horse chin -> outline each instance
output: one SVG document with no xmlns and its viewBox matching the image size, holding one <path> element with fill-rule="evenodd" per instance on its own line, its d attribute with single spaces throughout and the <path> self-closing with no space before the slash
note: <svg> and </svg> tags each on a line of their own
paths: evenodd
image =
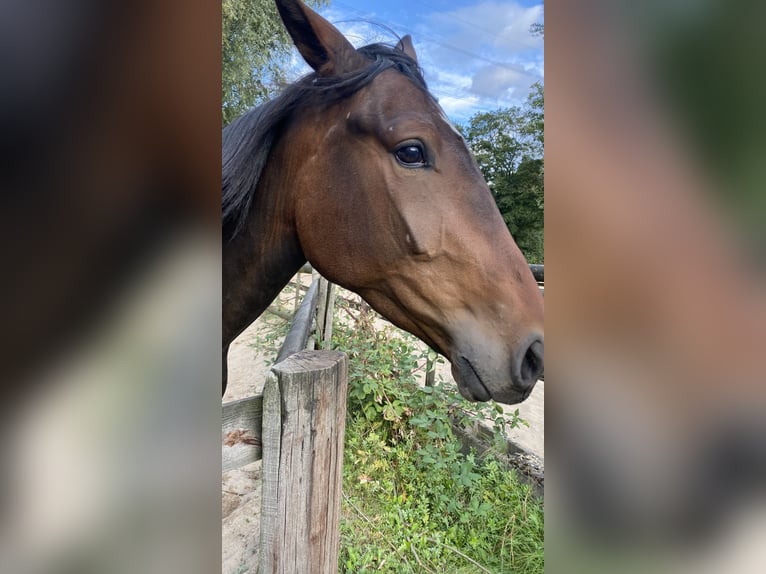
<svg viewBox="0 0 766 574">
<path fill-rule="evenodd" d="M 522 391 L 518 391 L 513 389 L 505 390 L 501 392 L 493 394 L 492 399 L 499 403 L 510 405 L 521 403 L 529 397 L 532 391 L 532 387 Z"/>
<path fill-rule="evenodd" d="M 472 363 L 466 357 L 460 356 L 452 362 L 452 374 L 457 383 L 460 394 L 470 402 L 485 402 L 491 399 L 504 404 L 516 404 L 525 400 L 532 393 L 532 386 L 522 391 L 512 388 L 506 388 L 492 392 L 484 382 Z"/>
<path fill-rule="evenodd" d="M 459 391 L 463 397 L 470 401 L 475 402 L 479 401 L 485 402 L 491 399 L 492 397 L 489 391 L 482 381 L 481 378 L 469 360 L 462 356 L 458 356 L 452 363 L 452 374 L 458 385 Z"/>
</svg>

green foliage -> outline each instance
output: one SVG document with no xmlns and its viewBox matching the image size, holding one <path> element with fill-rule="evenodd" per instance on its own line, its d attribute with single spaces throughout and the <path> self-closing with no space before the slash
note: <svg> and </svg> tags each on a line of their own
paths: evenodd
<svg viewBox="0 0 766 574">
<path fill-rule="evenodd" d="M 262 353 L 265 365 L 270 367 L 274 362 L 290 326 L 289 322 L 275 315 L 269 314 L 267 311 L 262 317 L 261 321 L 262 325 L 259 331 L 248 344 L 248 346 Z"/>
<path fill-rule="evenodd" d="M 454 434 L 450 418 L 467 427 L 481 418 L 493 422 L 498 446 L 508 426 L 519 424 L 518 415 L 508 421 L 499 405 L 470 403 L 442 385 L 419 387 L 413 377 L 428 352 L 419 350 L 413 337 L 390 327 L 375 329 L 376 315 L 366 307 L 352 315 L 351 324 L 335 324 L 334 346 L 349 353 L 349 389 L 344 470 L 344 502 L 341 526 L 341 572 L 360 573 L 481 572 L 476 563 L 494 573 L 543 572 L 543 506 L 526 485 L 520 484 L 514 472 L 503 467 L 491 452 L 479 459 L 472 453 L 465 454 Z"/>
<path fill-rule="evenodd" d="M 480 113 L 472 117 L 462 131 L 488 183 L 505 222 L 520 248 L 530 263 L 543 263 L 544 257 L 544 87 L 538 83 L 534 87 L 525 106 L 502 109 L 492 112 Z"/>
<path fill-rule="evenodd" d="M 283 69 L 292 45 L 291 40 L 280 19 L 273 0 L 222 0 L 222 119 L 225 126 L 249 108 L 272 95 L 279 83 L 285 79 Z M 305 0 L 308 5 L 314 6 L 326 4 L 328 0 Z"/>
<path fill-rule="evenodd" d="M 544 86 L 539 82 L 534 84 L 533 90 L 528 97 L 527 104 L 523 110 L 524 122 L 521 127 L 521 133 L 531 138 L 536 143 L 532 146 L 533 156 L 542 159 L 544 149 Z"/>
</svg>

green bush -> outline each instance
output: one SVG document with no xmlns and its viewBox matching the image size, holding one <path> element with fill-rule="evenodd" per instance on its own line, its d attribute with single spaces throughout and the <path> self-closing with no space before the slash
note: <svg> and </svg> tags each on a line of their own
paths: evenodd
<svg viewBox="0 0 766 574">
<path fill-rule="evenodd" d="M 492 421 L 499 445 L 507 426 L 519 424 L 518 415 L 509 422 L 497 405 L 477 405 L 463 400 L 455 390 L 440 385 L 419 388 L 414 375 L 428 352 L 419 350 L 414 338 L 392 328 L 374 329 L 376 315 L 365 306 L 357 313 L 345 308 L 351 322 L 335 322 L 333 344 L 349 354 L 348 416 L 344 465 L 344 502 L 341 526 L 341 571 L 351 573 L 378 572 L 396 573 L 445 572 L 543 572 L 543 506 L 527 486 L 520 483 L 514 471 L 504 468 L 491 452 L 479 458 L 472 453 L 464 454 L 452 430 L 451 418 L 466 426 L 481 418 Z"/>
</svg>

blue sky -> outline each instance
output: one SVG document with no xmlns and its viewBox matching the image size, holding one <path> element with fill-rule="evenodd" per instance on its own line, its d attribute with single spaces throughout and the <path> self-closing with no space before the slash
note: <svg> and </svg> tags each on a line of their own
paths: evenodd
<svg viewBox="0 0 766 574">
<path fill-rule="evenodd" d="M 521 104 L 525 101 L 531 85 L 537 81 L 544 81 L 543 38 L 529 33 L 532 23 L 543 22 L 543 5 L 540 1 L 466 0 L 330 0 L 330 4 L 318 11 L 334 24 L 357 46 L 379 41 L 391 42 L 396 40 L 388 32 L 365 21 L 381 24 L 392 29 L 399 35 L 411 34 L 419 60 L 430 89 L 452 120 L 463 123 L 474 113 Z M 309 70 L 301 67 L 300 74 Z"/>
</svg>

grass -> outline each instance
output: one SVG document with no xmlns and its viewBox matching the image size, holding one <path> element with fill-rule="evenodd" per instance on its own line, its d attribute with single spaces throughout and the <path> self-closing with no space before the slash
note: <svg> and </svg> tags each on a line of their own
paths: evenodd
<svg viewBox="0 0 766 574">
<path fill-rule="evenodd" d="M 492 406 L 479 406 L 462 400 L 455 392 L 440 385 L 423 389 L 416 384 L 414 374 L 423 358 L 410 336 L 389 328 L 374 329 L 375 314 L 365 309 L 354 314 L 346 310 L 352 321 L 335 325 L 334 345 L 349 353 L 349 396 L 343 480 L 344 500 L 341 527 L 341 571 L 349 573 L 525 573 L 544 572 L 544 524 L 543 503 L 518 478 L 515 472 L 502 466 L 491 454 L 480 459 L 472 453 L 464 454 L 451 429 L 450 418 L 461 418 L 466 425 L 479 416 L 495 423 L 498 439 L 509 422 Z"/>
<path fill-rule="evenodd" d="M 498 405 L 466 402 L 455 390 L 441 384 L 424 388 L 416 383 L 416 373 L 423 368 L 427 352 L 421 350 L 413 337 L 392 327 L 376 328 L 378 316 L 365 305 L 351 307 L 338 297 L 332 346 L 349 354 L 348 416 L 345 442 L 339 571 L 352 574 L 378 573 L 535 574 L 544 572 L 544 521 L 543 502 L 492 454 L 464 453 L 451 428 L 454 420 L 467 427 L 480 418 L 493 424 L 497 449 L 502 452 L 507 428 L 523 423 L 516 415 L 509 419 Z M 257 346 L 276 349 L 287 324 L 275 319 Z"/>
</svg>

